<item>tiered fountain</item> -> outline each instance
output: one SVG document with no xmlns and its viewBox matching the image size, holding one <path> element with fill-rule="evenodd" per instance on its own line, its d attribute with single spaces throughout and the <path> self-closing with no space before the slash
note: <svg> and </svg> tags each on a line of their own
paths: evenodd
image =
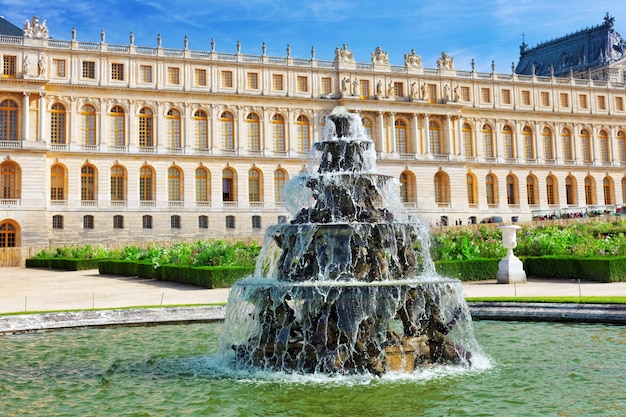
<svg viewBox="0 0 626 417">
<path fill-rule="evenodd" d="M 238 281 L 231 290 L 221 342 L 222 349 L 230 351 L 236 366 L 289 372 L 338 374 L 367 373 L 381 375 L 389 371 L 410 372 L 424 365 L 444 364 L 471 365 L 472 355 L 480 351 L 473 334 L 471 321 L 459 281 L 436 277 L 428 251 L 428 235 L 422 223 L 401 217 L 398 183 L 390 176 L 376 173 L 376 156 L 373 143 L 366 133 L 358 116 L 338 106 L 326 119 L 322 141 L 315 143 L 310 157 L 319 167 L 310 162 L 308 172 L 291 179 L 286 194 L 292 198 L 286 205 L 292 208 L 293 221 L 269 227 L 254 276 Z"/>
</svg>

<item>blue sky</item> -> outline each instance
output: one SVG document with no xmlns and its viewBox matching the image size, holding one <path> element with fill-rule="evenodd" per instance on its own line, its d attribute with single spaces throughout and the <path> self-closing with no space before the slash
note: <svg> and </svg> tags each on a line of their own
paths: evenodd
<svg viewBox="0 0 626 417">
<path fill-rule="evenodd" d="M 35 15 L 46 21 L 52 38 L 70 40 L 72 27 L 76 27 L 78 41 L 99 42 L 101 29 L 106 30 L 106 43 L 128 45 L 131 30 L 135 35 L 135 44 L 141 46 L 156 46 L 159 32 L 165 48 L 182 48 L 185 35 L 189 37 L 189 48 L 195 50 L 211 50 L 211 38 L 215 38 L 217 52 L 235 53 L 238 39 L 243 54 L 261 54 L 261 44 L 266 41 L 268 55 L 286 57 L 286 46 L 290 44 L 292 58 L 311 58 L 311 47 L 315 46 L 317 59 L 333 60 L 335 48 L 347 43 L 357 62 L 370 63 L 372 51 L 378 46 L 387 52 L 391 65 L 403 65 L 403 55 L 413 49 L 421 56 L 426 67 L 435 67 L 437 57 L 444 51 L 455 58 L 456 69 L 469 70 L 473 58 L 479 71 L 491 72 L 491 61 L 495 60 L 497 73 L 509 73 L 513 62 L 517 63 L 523 32 L 529 46 L 601 23 L 607 11 L 614 17 L 616 30 L 626 38 L 626 1 L 555 0 L 388 0 L 383 2 L 374 0 L 178 0 L 172 1 L 142 0 L 81 0 L 77 1 L 23 0 L 0 0 L 0 15 L 20 27 Z"/>
</svg>

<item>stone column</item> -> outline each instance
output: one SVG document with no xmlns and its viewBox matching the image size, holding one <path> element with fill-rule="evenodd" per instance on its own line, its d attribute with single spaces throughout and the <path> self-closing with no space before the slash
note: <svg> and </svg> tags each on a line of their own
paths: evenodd
<svg viewBox="0 0 626 417">
<path fill-rule="evenodd" d="M 39 92 L 39 123 L 38 136 L 37 140 L 39 141 L 43 141 L 44 139 L 45 115 L 46 111 L 45 100 L 46 94 L 45 92 L 41 92 L 40 94 Z"/>
<path fill-rule="evenodd" d="M 30 92 L 23 92 L 24 97 L 23 98 L 23 106 L 22 104 L 23 109 L 22 116 L 23 116 L 22 123 L 23 126 L 22 131 L 22 140 L 28 140 L 30 135 L 29 128 L 30 127 L 29 122 L 29 104 Z"/>
</svg>

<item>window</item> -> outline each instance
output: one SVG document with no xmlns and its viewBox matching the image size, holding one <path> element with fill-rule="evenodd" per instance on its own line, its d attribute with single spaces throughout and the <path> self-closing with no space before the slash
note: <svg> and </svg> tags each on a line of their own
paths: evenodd
<svg viewBox="0 0 626 417">
<path fill-rule="evenodd" d="M 529 206 L 534 206 L 538 204 L 537 187 L 537 181 L 535 177 L 533 176 L 528 176 L 526 181 L 527 195 L 527 202 Z"/>
<path fill-rule="evenodd" d="M 285 170 L 281 169 L 274 170 L 274 198 L 276 203 L 282 202 L 284 188 L 287 182 L 287 174 Z"/>
<path fill-rule="evenodd" d="M 96 169 L 94 166 L 86 164 L 81 169 L 81 201 L 86 202 L 92 202 L 96 200 Z"/>
<path fill-rule="evenodd" d="M 116 80 L 123 81 L 124 79 L 124 64 L 118 63 L 112 63 L 111 66 L 111 78 L 112 80 Z"/>
<path fill-rule="evenodd" d="M 525 105 L 529 105 L 531 104 L 530 91 L 528 90 L 522 90 L 521 92 L 521 96 L 522 104 Z"/>
<path fill-rule="evenodd" d="M 154 172 L 152 168 L 148 166 L 144 166 L 140 168 L 139 187 L 139 195 L 140 201 L 145 202 L 150 202 L 154 201 L 154 183 L 155 179 L 154 176 Z"/>
<path fill-rule="evenodd" d="M 96 145 L 96 112 L 93 106 L 88 104 L 84 106 L 81 111 L 81 141 L 82 145 L 88 146 L 92 146 Z"/>
<path fill-rule="evenodd" d="M 469 102 L 471 97 L 470 94 L 470 88 L 466 86 L 462 86 L 461 89 L 461 100 L 465 102 Z"/>
<path fill-rule="evenodd" d="M 308 117 L 303 115 L 299 115 L 297 119 L 296 126 L 297 130 L 298 152 L 303 153 L 309 152 L 311 144 L 310 141 L 310 126 Z"/>
<path fill-rule="evenodd" d="M 587 109 L 588 106 L 587 101 L 587 95 L 585 94 L 580 94 L 579 97 L 579 107 L 582 109 Z"/>
<path fill-rule="evenodd" d="M 572 138 L 570 130 L 566 128 L 564 128 L 561 133 L 563 146 L 563 159 L 570 162 L 573 161 L 573 153 Z"/>
<path fill-rule="evenodd" d="M 507 175 L 506 180 L 507 202 L 508 205 L 517 205 L 518 203 L 517 178 L 513 175 Z"/>
<path fill-rule="evenodd" d="M 181 136 L 181 116 L 180 112 L 176 109 L 170 109 L 167 113 L 167 138 L 170 149 L 179 149 L 182 147 Z"/>
<path fill-rule="evenodd" d="M 472 158 L 475 156 L 473 136 L 472 128 L 469 123 L 464 123 L 462 129 L 463 150 L 464 156 L 468 158 Z"/>
<path fill-rule="evenodd" d="M 253 215 L 252 218 L 252 228 L 255 229 L 261 229 L 261 216 L 257 215 Z"/>
<path fill-rule="evenodd" d="M 178 202 L 182 201 L 182 173 L 181 169 L 175 166 L 173 166 L 168 169 L 168 201 L 173 202 Z"/>
<path fill-rule="evenodd" d="M 235 151 L 234 136 L 234 117 L 232 113 L 228 112 L 223 112 L 220 119 L 222 130 L 221 128 L 222 138 L 222 149 L 228 151 Z"/>
<path fill-rule="evenodd" d="M 493 131 L 490 125 L 485 124 L 482 129 L 483 137 L 484 153 L 484 157 L 490 159 L 495 158 L 494 147 Z"/>
<path fill-rule="evenodd" d="M 560 93 L 560 106 L 564 108 L 569 108 L 569 95 L 566 93 Z"/>
<path fill-rule="evenodd" d="M 168 67 L 167 70 L 167 83 L 171 85 L 176 85 L 180 84 L 180 69 L 177 67 Z"/>
<path fill-rule="evenodd" d="M 626 162 L 626 134 L 624 131 L 620 131 L 617 133 L 618 149 L 619 155 L 619 159 L 622 164 Z M 626 198 L 623 200 L 626 201 Z"/>
<path fill-rule="evenodd" d="M 249 73 L 248 72 L 247 77 L 248 88 L 256 90 L 259 89 L 258 77 L 259 73 Z"/>
<path fill-rule="evenodd" d="M 233 86 L 233 75 L 232 71 L 222 71 L 221 74 L 221 86 L 227 88 L 232 88 Z"/>
<path fill-rule="evenodd" d="M 194 72 L 194 81 L 196 86 L 206 86 L 207 84 L 207 77 L 206 70 L 204 69 L 195 69 Z"/>
<path fill-rule="evenodd" d="M 550 105 L 550 94 L 547 92 L 541 92 L 540 97 L 541 95 L 541 105 L 545 107 L 551 106 Z"/>
<path fill-rule="evenodd" d="M 502 104 L 511 104 L 511 90 L 507 89 L 503 89 L 501 93 L 502 95 Z"/>
<path fill-rule="evenodd" d="M 116 165 L 111 168 L 110 183 L 111 201 L 126 201 L 126 175 L 125 170 L 121 165 Z"/>
<path fill-rule="evenodd" d="M 363 126 L 367 134 L 367 138 L 368 137 L 373 139 L 373 132 L 372 127 L 373 125 L 372 120 L 366 117 L 362 119 Z"/>
<path fill-rule="evenodd" d="M 286 152 L 285 129 L 285 120 L 283 116 L 279 114 L 275 114 L 272 118 L 271 124 L 272 126 L 272 132 L 274 147 L 274 151 L 281 153 Z"/>
<path fill-rule="evenodd" d="M 586 205 L 595 205 L 595 182 L 593 178 L 589 176 L 587 176 L 584 181 L 585 197 L 585 201 Z"/>
<path fill-rule="evenodd" d="M 178 215 L 172 215 L 171 218 L 171 228 L 174 229 L 180 229 L 181 227 L 181 217 Z"/>
<path fill-rule="evenodd" d="M 624 98 L 620 96 L 616 96 L 618 97 L 615 97 L 615 106 L 617 111 L 624 111 Z"/>
<path fill-rule="evenodd" d="M 52 64 L 54 75 L 58 77 L 65 77 L 66 75 L 66 61 L 61 59 L 53 59 Z"/>
<path fill-rule="evenodd" d="M 558 205 L 557 183 L 556 178 L 551 175 L 546 178 L 546 189 L 547 201 L 548 205 Z"/>
<path fill-rule="evenodd" d="M 587 129 L 583 129 L 580 133 L 581 137 L 581 147 L 583 162 L 586 163 L 592 163 L 591 144 L 590 134 Z"/>
<path fill-rule="evenodd" d="M 260 143 L 260 122 L 259 117 L 256 113 L 251 113 L 246 117 L 248 136 L 248 149 L 253 152 L 260 151 L 261 146 Z"/>
<path fill-rule="evenodd" d="M 300 92 L 308 92 L 308 78 L 305 76 L 298 76 L 297 79 L 297 91 Z"/>
<path fill-rule="evenodd" d="M 262 177 L 260 171 L 257 169 L 251 169 L 248 173 L 248 182 L 249 202 L 260 202 L 262 197 Z"/>
<path fill-rule="evenodd" d="M 7 78 L 15 78 L 16 74 L 16 64 L 17 56 L 5 55 L 3 57 L 3 76 Z"/>
<path fill-rule="evenodd" d="M 430 120 L 429 123 L 429 135 L 431 152 L 435 155 L 443 155 L 447 152 L 444 146 L 442 131 L 441 126 L 438 121 Z"/>
<path fill-rule="evenodd" d="M 142 148 L 150 148 L 154 147 L 153 132 L 153 113 L 151 109 L 145 107 L 140 110 L 139 115 L 139 146 Z"/>
<path fill-rule="evenodd" d="M 505 125 L 502 130 L 503 137 L 504 141 L 505 158 L 510 159 L 515 158 L 515 145 L 514 141 L 513 130 L 511 126 Z"/>
<path fill-rule="evenodd" d="M 66 195 L 65 191 L 66 187 L 66 168 L 59 164 L 56 164 L 51 167 L 51 174 L 50 197 L 51 201 L 65 201 Z"/>
<path fill-rule="evenodd" d="M 145 83 L 152 83 L 152 66 L 148 65 L 140 65 L 139 72 L 139 81 Z"/>
<path fill-rule="evenodd" d="M 554 150 L 552 132 L 547 126 L 542 130 L 542 134 L 544 143 L 544 158 L 547 160 L 554 160 Z"/>
<path fill-rule="evenodd" d="M 396 151 L 401 154 L 408 154 L 407 141 L 407 126 L 405 122 L 398 118 L 395 122 Z"/>
<path fill-rule="evenodd" d="M 606 96 L 602 95 L 600 95 L 597 97 L 598 105 L 598 109 L 601 110 L 606 110 Z"/>
<path fill-rule="evenodd" d="M 428 102 L 431 103 L 436 103 L 438 102 L 437 85 L 435 84 L 428 84 Z"/>
<path fill-rule="evenodd" d="M 55 229 L 63 229 L 64 225 L 64 219 L 62 215 L 54 215 L 52 218 L 52 228 Z"/>
<path fill-rule="evenodd" d="M 490 88 L 481 88 L 481 102 L 484 103 L 490 103 L 491 101 L 491 93 Z"/>
<path fill-rule="evenodd" d="M 332 79 L 328 77 L 322 77 L 321 82 L 322 94 L 328 94 L 332 93 Z"/>
<path fill-rule="evenodd" d="M 225 225 L 226 229 L 235 229 L 235 216 L 231 215 L 229 215 L 225 217 L 226 223 Z"/>
<path fill-rule="evenodd" d="M 124 216 L 120 215 L 114 215 L 113 218 L 113 228 L 116 229 L 124 229 Z"/>
<path fill-rule="evenodd" d="M 370 85 L 369 80 L 360 80 L 360 98 L 363 99 L 369 99 L 370 97 Z"/>
<path fill-rule="evenodd" d="M 607 205 L 612 205 L 614 204 L 613 191 L 613 179 L 607 176 L 603 180 L 603 184 L 604 204 Z"/>
<path fill-rule="evenodd" d="M 110 117 L 111 115 L 111 123 L 110 130 L 112 138 L 111 139 L 111 143 L 115 146 L 121 147 L 125 146 L 125 114 L 124 110 L 121 106 L 117 105 L 111 109 Z"/>
<path fill-rule="evenodd" d="M 208 216 L 204 215 L 200 215 L 199 217 L 198 215 L 198 228 L 201 229 L 208 229 Z"/>
<path fill-rule="evenodd" d="M 210 180 L 208 168 L 200 167 L 195 170 L 196 188 L 196 202 L 208 202 L 210 194 L 209 188 Z"/>
<path fill-rule="evenodd" d="M 415 176 L 412 172 L 408 171 L 403 171 L 400 176 L 400 189 L 401 199 L 403 203 L 412 203 L 416 202 L 416 185 Z"/>
<path fill-rule="evenodd" d="M 236 197 L 235 188 L 235 175 L 233 169 L 227 168 L 222 171 L 222 202 L 234 202 Z"/>
<path fill-rule="evenodd" d="M 477 196 L 477 186 L 476 177 L 472 173 L 468 173 L 466 177 L 466 183 L 468 203 L 471 207 L 476 207 L 478 199 Z"/>
<path fill-rule="evenodd" d="M 83 228 L 86 229 L 94 229 L 94 216 L 92 215 L 84 215 L 83 218 Z"/>
<path fill-rule="evenodd" d="M 153 227 L 153 219 L 151 215 L 143 215 L 142 218 L 142 228 L 145 229 L 152 229 Z"/>
<path fill-rule="evenodd" d="M 439 204 L 450 204 L 450 191 L 449 176 L 444 172 L 440 171 L 435 174 L 434 178 L 434 182 L 435 202 Z"/>
<path fill-rule="evenodd" d="M 602 162 L 606 163 L 610 162 L 610 146 L 608 134 L 605 130 L 601 130 L 598 135 L 600 151 L 600 157 Z"/>
<path fill-rule="evenodd" d="M 19 165 L 11 161 L 7 161 L 0 163 L 0 199 L 19 199 L 21 191 L 21 178 Z"/>
<path fill-rule="evenodd" d="M 18 247 L 18 233 L 17 226 L 11 221 L 4 221 L 0 223 L 0 248 L 14 247 Z M 57 228 L 54 225 L 54 215 L 53 218 L 53 228 Z M 62 216 L 61 218 L 61 229 L 62 227 Z"/>
<path fill-rule="evenodd" d="M 66 109 L 64 105 L 57 102 L 52 105 L 50 115 L 50 139 L 52 144 L 66 144 Z"/>
<path fill-rule="evenodd" d="M 576 181 L 574 177 L 570 175 L 566 178 L 565 184 L 566 198 L 566 203 L 571 206 L 577 204 L 576 185 Z"/>
<path fill-rule="evenodd" d="M 82 77 L 86 79 L 95 79 L 95 62 L 93 61 L 83 61 L 82 64 Z"/>
<path fill-rule="evenodd" d="M 283 75 L 281 74 L 272 74 L 272 89 L 276 91 L 280 91 L 284 90 L 283 81 Z"/>
<path fill-rule="evenodd" d="M 197 110 L 194 114 L 193 122 L 194 130 L 194 138 L 195 144 L 197 149 L 208 150 L 209 146 L 208 139 L 208 118 L 207 113 L 203 110 Z"/>
<path fill-rule="evenodd" d="M 395 96 L 399 97 L 403 97 L 404 95 L 404 84 L 401 82 L 394 82 L 394 86 Z"/>
<path fill-rule="evenodd" d="M 0 141 L 18 141 L 18 106 L 15 101 L 8 99 L 2 101 L 0 104 Z"/>
<path fill-rule="evenodd" d="M 489 173 L 486 177 L 486 196 L 488 205 L 493 206 L 498 204 L 497 185 L 497 181 L 495 175 Z"/>
</svg>

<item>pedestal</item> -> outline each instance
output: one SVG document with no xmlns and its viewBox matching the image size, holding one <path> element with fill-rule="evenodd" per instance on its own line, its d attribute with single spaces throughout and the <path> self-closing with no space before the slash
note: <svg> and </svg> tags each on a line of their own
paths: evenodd
<svg viewBox="0 0 626 417">
<path fill-rule="evenodd" d="M 526 275 L 524 270 L 522 261 L 512 254 L 512 249 L 509 249 L 507 255 L 499 263 L 499 269 L 497 275 L 497 283 L 526 283 Z"/>
</svg>

